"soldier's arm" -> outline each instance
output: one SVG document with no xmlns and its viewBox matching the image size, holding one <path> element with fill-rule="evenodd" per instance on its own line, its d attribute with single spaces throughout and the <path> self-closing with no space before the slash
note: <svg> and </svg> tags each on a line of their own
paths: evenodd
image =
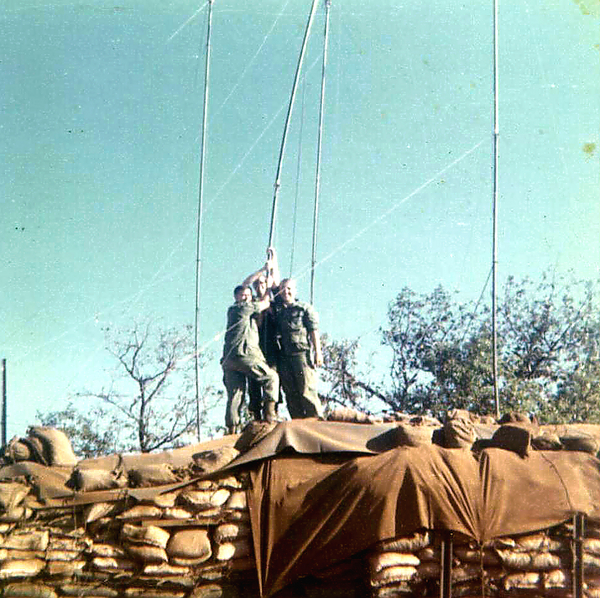
<svg viewBox="0 0 600 598">
<path fill-rule="evenodd" d="M 246 277 L 241 284 L 244 286 L 251 286 L 253 282 L 259 278 L 262 274 L 266 274 L 268 271 L 268 262 L 260 268 L 260 269 Z"/>
<path fill-rule="evenodd" d="M 310 336 L 310 339 L 314 348 L 315 366 L 320 368 L 323 364 L 323 358 L 321 345 L 318 330 L 313 330 L 309 332 Z"/>
</svg>

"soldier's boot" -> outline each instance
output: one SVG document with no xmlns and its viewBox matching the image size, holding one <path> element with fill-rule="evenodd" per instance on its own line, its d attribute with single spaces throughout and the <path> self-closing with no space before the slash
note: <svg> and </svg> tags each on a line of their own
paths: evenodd
<svg viewBox="0 0 600 598">
<path fill-rule="evenodd" d="M 264 410 L 265 414 L 265 419 L 268 423 L 272 423 L 277 421 L 277 414 L 276 405 L 275 401 L 269 400 L 271 401 L 266 401 Z"/>
</svg>

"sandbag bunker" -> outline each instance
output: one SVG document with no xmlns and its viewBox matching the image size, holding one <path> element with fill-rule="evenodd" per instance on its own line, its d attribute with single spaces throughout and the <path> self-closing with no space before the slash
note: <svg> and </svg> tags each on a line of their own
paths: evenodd
<svg viewBox="0 0 600 598">
<path fill-rule="evenodd" d="M 514 450 L 484 446 L 480 455 L 468 450 L 437 447 L 427 440 L 428 434 L 396 424 L 303 421 L 251 427 L 243 434 L 154 455 L 117 455 L 78 462 L 57 430 L 36 429 L 5 453 L 5 466 L 0 469 L 0 594 L 12 598 L 142 598 L 226 598 L 270 596 L 286 598 L 422 596 L 436 598 L 488 596 L 600 598 L 600 464 L 589 452 L 537 451 L 522 456 L 522 443 Z"/>
</svg>

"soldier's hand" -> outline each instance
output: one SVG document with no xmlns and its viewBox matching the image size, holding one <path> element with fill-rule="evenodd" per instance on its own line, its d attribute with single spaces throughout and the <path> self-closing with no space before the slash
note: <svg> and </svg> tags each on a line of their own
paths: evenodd
<svg viewBox="0 0 600 598">
<path fill-rule="evenodd" d="M 315 352 L 315 357 L 314 362 L 315 360 L 315 366 L 318 368 L 322 366 L 323 364 L 323 359 L 322 352 L 318 351 L 319 352 Z"/>
</svg>

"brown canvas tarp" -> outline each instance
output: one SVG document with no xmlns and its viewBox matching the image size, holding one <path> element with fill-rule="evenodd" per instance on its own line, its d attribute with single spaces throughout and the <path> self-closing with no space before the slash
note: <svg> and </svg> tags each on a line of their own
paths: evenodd
<svg viewBox="0 0 600 598">
<path fill-rule="evenodd" d="M 477 461 L 470 451 L 424 446 L 415 448 L 401 447 L 379 455 L 358 457 L 342 464 L 327 461 L 320 457 L 283 456 L 264 462 L 253 472 L 249 503 L 258 571 L 263 595 L 269 596 L 295 579 L 350 557 L 380 540 L 408 534 L 421 528 L 455 531 L 483 543 L 495 537 L 538 530 L 563 522 L 579 511 L 596 520 L 600 520 L 600 460 L 585 453 L 563 452 L 534 452 L 524 459 L 509 451 L 494 449 L 485 450 Z"/>
</svg>

